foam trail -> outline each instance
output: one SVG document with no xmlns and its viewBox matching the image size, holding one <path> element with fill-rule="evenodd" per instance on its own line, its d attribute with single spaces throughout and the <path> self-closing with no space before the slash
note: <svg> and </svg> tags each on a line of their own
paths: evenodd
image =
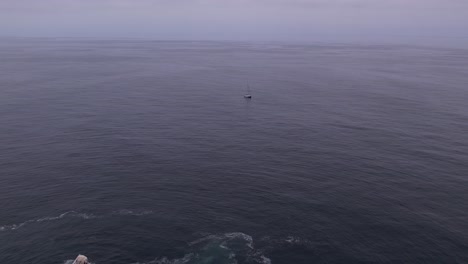
<svg viewBox="0 0 468 264">
<path fill-rule="evenodd" d="M 153 211 L 148 210 L 138 211 L 134 211 L 126 209 L 122 209 L 120 210 L 115 211 L 111 214 L 116 215 L 124 215 L 141 216 L 146 215 L 153 214 Z"/>
<path fill-rule="evenodd" d="M 246 234 L 239 232 L 236 232 L 232 233 L 228 233 L 224 235 L 226 238 L 231 239 L 238 239 L 240 238 L 246 241 L 247 243 L 246 245 L 251 249 L 253 249 L 253 238 L 250 236 Z"/>
<path fill-rule="evenodd" d="M 56 216 L 48 216 L 36 219 L 28 220 L 24 222 L 17 224 L 6 225 L 0 226 L 0 232 L 7 231 L 15 230 L 30 224 L 43 222 L 54 221 L 60 220 L 66 218 L 78 218 L 86 220 L 105 217 L 105 215 L 99 216 L 92 214 L 76 212 L 77 211 L 69 211 Z M 140 216 L 148 215 L 154 212 L 147 210 L 138 211 L 134 211 L 125 209 L 115 211 L 107 216 L 117 215 Z"/>
<path fill-rule="evenodd" d="M 134 264 L 182 264 L 189 263 L 189 261 L 193 260 L 194 256 L 194 254 L 188 254 L 184 256 L 184 257 L 176 259 L 168 259 L 167 257 L 159 258 L 156 259 L 148 262 L 141 262 L 131 263 Z"/>
<path fill-rule="evenodd" d="M 228 233 L 220 235 L 209 235 L 191 242 L 188 244 L 191 246 L 204 242 L 211 240 L 225 240 L 238 239 L 242 239 L 246 241 L 248 243 L 246 244 L 249 248 L 253 248 L 253 238 L 250 236 L 246 234 L 239 232 L 234 232 L 232 233 Z"/>
<path fill-rule="evenodd" d="M 25 223 L 16 224 L 1 226 L 0 227 L 0 232 L 2 231 L 15 230 L 25 225 L 28 222 L 23 222 Z"/>
<path fill-rule="evenodd" d="M 254 245 L 253 238 L 249 235 L 239 232 L 231 232 L 233 233 L 215 234 L 208 235 L 187 244 L 190 246 L 191 253 L 188 254 L 181 258 L 170 259 L 165 257 L 155 259 L 155 260 L 147 262 L 138 262 L 132 264 L 175 264 L 198 263 L 221 263 L 238 264 L 238 258 L 245 259 L 250 263 L 254 264 L 271 264 L 271 260 L 260 250 L 254 249 Z"/>
<path fill-rule="evenodd" d="M 264 256 L 263 254 L 261 257 L 260 255 L 261 261 L 261 263 L 264 264 L 271 264 L 271 259 L 268 259 L 270 258 Z"/>
<path fill-rule="evenodd" d="M 0 226 L 0 231 L 4 231 L 15 230 L 32 223 L 51 221 L 55 221 L 66 217 L 72 217 L 86 219 L 90 219 L 95 218 L 97 217 L 91 214 L 80 213 L 73 211 L 69 211 L 56 216 L 49 216 L 41 218 L 36 219 L 28 220 L 19 224 L 15 224 L 9 225 Z"/>
</svg>

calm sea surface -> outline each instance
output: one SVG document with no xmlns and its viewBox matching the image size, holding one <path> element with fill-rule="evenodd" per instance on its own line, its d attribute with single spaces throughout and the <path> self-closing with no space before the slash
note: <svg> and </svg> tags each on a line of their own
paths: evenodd
<svg viewBox="0 0 468 264">
<path fill-rule="evenodd" d="M 96 264 L 164 263 L 243 264 L 382 263 L 468 263 L 468 50 L 428 48 L 412 46 L 295 45 L 238 43 L 3 39 L 0 43 L 0 264 L 62 264 L 82 253 Z M 247 82 L 252 86 L 253 100 L 243 99 Z"/>
</svg>

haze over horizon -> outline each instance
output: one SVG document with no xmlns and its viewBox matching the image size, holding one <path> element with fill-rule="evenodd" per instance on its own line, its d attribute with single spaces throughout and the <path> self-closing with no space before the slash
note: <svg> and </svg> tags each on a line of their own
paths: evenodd
<svg viewBox="0 0 468 264">
<path fill-rule="evenodd" d="M 213 0 L 141 0 L 137 1 L 125 0 L 1 0 L 0 5 L 0 36 L 27 37 L 83 37 L 116 38 L 146 38 L 164 40 L 203 40 L 312 41 L 411 42 L 457 44 L 468 43 L 468 1 L 456 0 L 396 0 L 392 1 L 376 0 L 264 0 L 217 1 Z"/>
</svg>

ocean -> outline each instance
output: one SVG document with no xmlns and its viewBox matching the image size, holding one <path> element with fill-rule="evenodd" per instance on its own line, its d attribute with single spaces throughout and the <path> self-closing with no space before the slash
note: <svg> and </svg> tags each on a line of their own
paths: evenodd
<svg viewBox="0 0 468 264">
<path fill-rule="evenodd" d="M 93 264 L 182 264 L 235 264 L 390 263 L 468 263 L 468 49 L 399 45 L 301 44 L 271 43 L 67 39 L 2 39 L 0 43 L 0 264 L 69 263 L 79 254 L 85 254 Z M 252 100 L 243 99 L 248 83 L 252 90 Z"/>
</svg>

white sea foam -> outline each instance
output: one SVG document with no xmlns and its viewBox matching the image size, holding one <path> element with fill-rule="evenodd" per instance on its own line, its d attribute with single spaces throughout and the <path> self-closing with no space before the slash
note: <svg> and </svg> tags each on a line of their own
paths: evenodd
<svg viewBox="0 0 468 264">
<path fill-rule="evenodd" d="M 244 233 L 238 232 L 235 232 L 231 233 L 227 233 L 219 235 L 209 235 L 191 242 L 190 241 L 189 245 L 195 245 L 203 242 L 215 240 L 223 241 L 227 241 L 235 239 L 240 239 L 246 241 L 246 245 L 250 248 L 253 249 L 253 238 L 250 236 Z M 220 244 L 225 246 L 224 243 Z"/>
<path fill-rule="evenodd" d="M 135 211 L 126 209 L 123 209 L 115 211 L 111 214 L 116 215 L 126 215 L 137 216 L 141 216 L 146 215 L 153 214 L 153 211 L 147 210 L 139 211 Z"/>
<path fill-rule="evenodd" d="M 54 221 L 62 219 L 66 217 L 71 217 L 85 219 L 89 219 L 96 218 L 97 216 L 90 214 L 80 213 L 73 211 L 69 211 L 56 216 L 49 216 L 36 219 L 27 220 L 27 221 L 17 224 L 15 224 L 0 226 L 0 231 L 4 231 L 15 230 L 29 224 L 41 222 L 52 221 Z"/>
<path fill-rule="evenodd" d="M 208 241 L 212 239 L 217 238 L 217 236 L 215 235 L 209 235 L 205 236 L 201 238 L 188 243 L 190 246 L 198 244 L 203 242 Z"/>
<path fill-rule="evenodd" d="M 229 251 L 227 258 L 229 259 L 229 263 L 233 264 L 237 263 L 236 254 L 239 253 L 239 255 L 244 257 L 248 259 L 250 263 L 267 264 L 271 264 L 271 260 L 265 256 L 263 251 L 254 248 L 254 242 L 251 236 L 241 232 L 234 232 L 230 233 L 211 235 L 207 235 L 188 244 L 197 248 L 202 245 L 204 249 L 212 250 L 210 248 L 217 245 L 221 249 Z"/>
<path fill-rule="evenodd" d="M 247 243 L 246 245 L 251 249 L 253 249 L 253 238 L 250 236 L 244 233 L 239 232 L 235 232 L 233 233 L 228 233 L 224 234 L 225 237 L 229 239 L 242 239 L 246 241 Z"/>
<path fill-rule="evenodd" d="M 237 264 L 237 254 L 242 258 L 247 258 L 249 263 L 266 264 L 271 264 L 271 260 L 261 251 L 254 249 L 254 245 L 253 238 L 249 235 L 239 232 L 231 232 L 233 233 L 215 234 L 206 234 L 202 237 L 189 243 L 189 245 L 193 251 L 181 258 L 171 259 L 166 257 L 158 258 L 152 261 L 146 262 L 138 262 L 132 264 L 174 264 L 197 263 L 204 263 L 205 260 L 212 264 L 214 259 L 223 262 L 221 263 Z"/>
<path fill-rule="evenodd" d="M 0 231 L 16 230 L 17 229 L 23 226 L 29 222 L 27 221 L 19 224 L 16 224 L 0 226 Z"/>
<path fill-rule="evenodd" d="M 306 239 L 298 237 L 292 236 L 288 236 L 284 241 L 289 244 L 296 245 L 306 245 L 310 244 L 310 241 Z"/>
<path fill-rule="evenodd" d="M 148 262 L 141 262 L 131 263 L 134 264 L 183 264 L 187 263 L 192 260 L 195 256 L 194 254 L 188 254 L 184 256 L 185 257 L 174 259 L 169 259 L 165 257 L 156 259 Z"/>
<path fill-rule="evenodd" d="M 61 220 L 67 218 L 78 218 L 86 220 L 105 217 L 109 215 L 96 215 L 92 214 L 73 211 L 69 211 L 56 216 L 48 216 L 35 219 L 28 220 L 24 222 L 17 224 L 13 224 L 0 226 L 0 232 L 7 231 L 15 230 L 30 224 L 44 222 Z M 147 210 L 139 211 L 135 211 L 124 209 L 115 211 L 110 215 L 122 215 L 141 216 L 152 214 L 154 212 Z"/>
<path fill-rule="evenodd" d="M 268 259 L 270 258 L 263 256 L 265 255 L 261 255 L 260 257 L 261 259 L 261 263 L 264 264 L 271 264 L 271 259 Z"/>
<path fill-rule="evenodd" d="M 36 222 L 51 221 L 58 220 L 67 217 L 72 217 L 85 219 L 89 219 L 98 218 L 98 216 L 92 214 L 80 213 L 73 211 L 68 211 L 70 212 L 66 212 L 58 216 L 46 217 L 35 220 Z"/>
<path fill-rule="evenodd" d="M 263 251 L 261 250 L 253 250 L 249 256 L 248 255 L 249 263 L 268 264 L 272 264 L 271 259 L 265 256 Z"/>
</svg>

